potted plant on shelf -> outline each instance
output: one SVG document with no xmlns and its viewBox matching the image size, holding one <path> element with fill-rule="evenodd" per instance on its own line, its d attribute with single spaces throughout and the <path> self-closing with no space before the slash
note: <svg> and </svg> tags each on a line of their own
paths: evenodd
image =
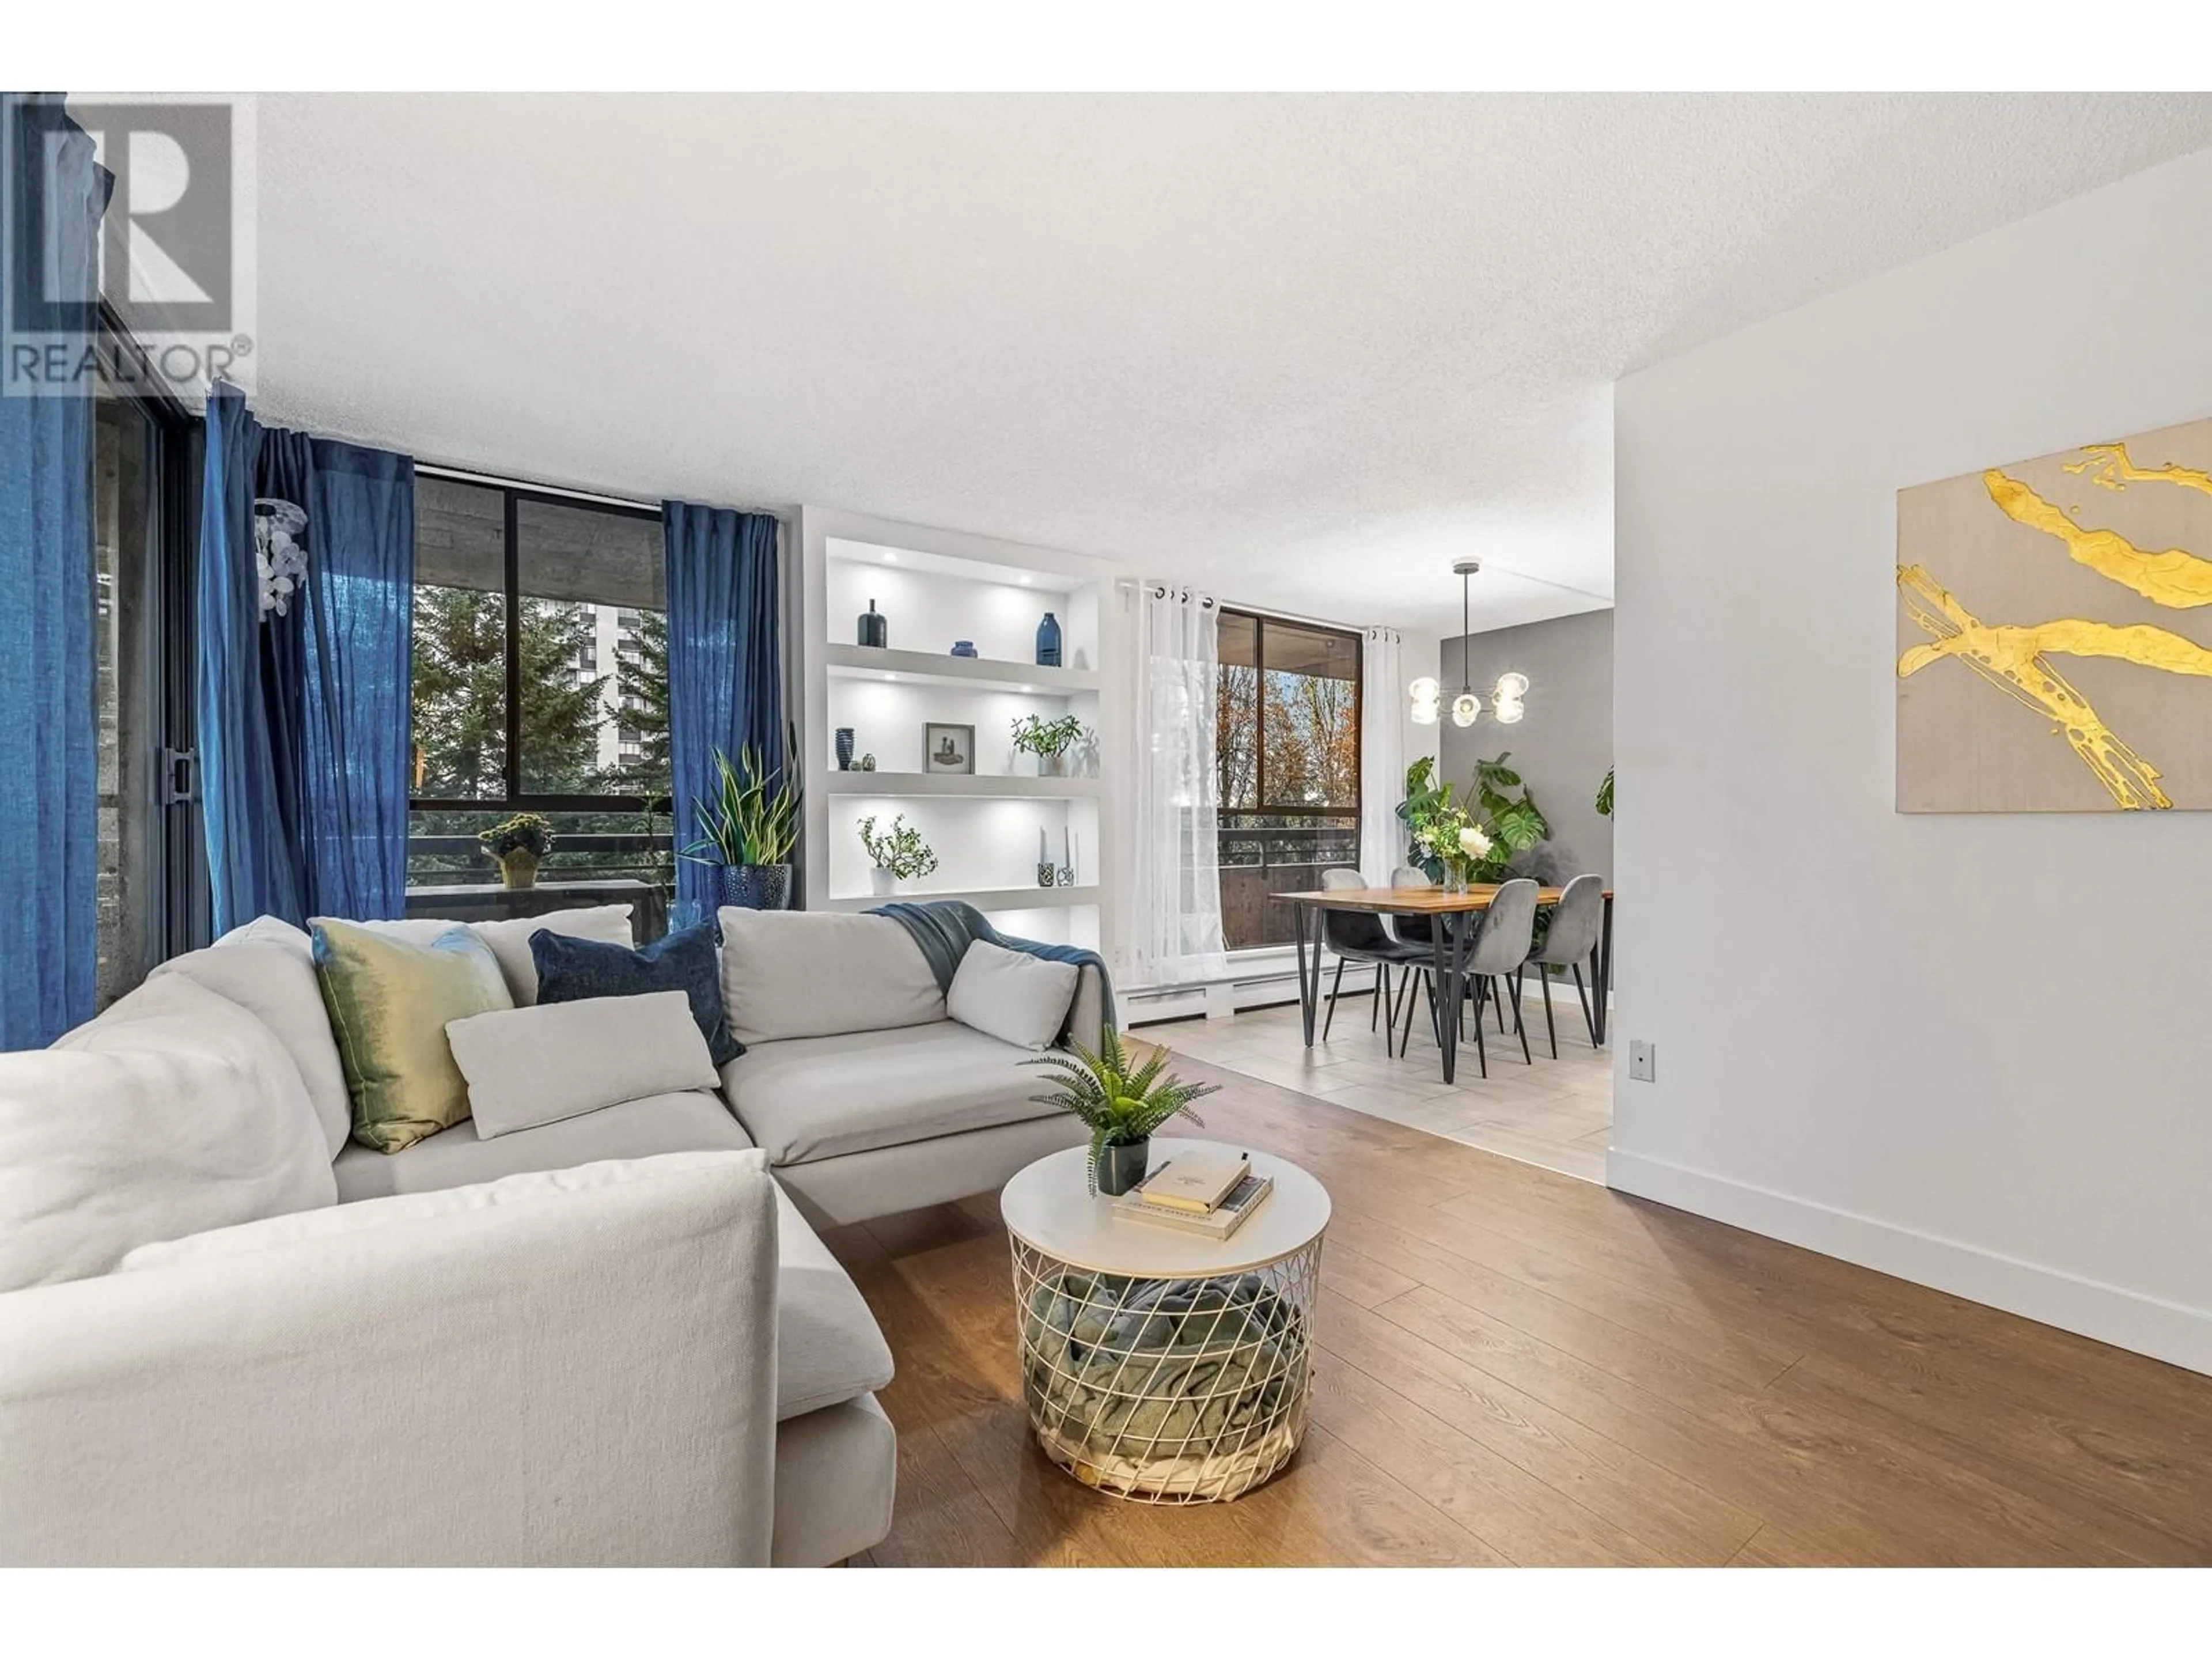
<svg viewBox="0 0 2212 1659">
<path fill-rule="evenodd" d="M 512 890 L 533 888 L 538 864 L 551 850 L 556 838 L 550 820 L 534 812 L 521 812 L 478 833 L 478 841 L 500 866 L 503 886 Z"/>
<path fill-rule="evenodd" d="M 799 834 L 799 792 L 781 775 L 771 781 L 756 748 L 746 744 L 735 765 L 720 748 L 714 751 L 715 787 L 695 805 L 700 838 L 684 848 L 684 856 L 710 868 L 713 905 L 778 911 L 789 908 L 793 869 L 790 860 Z"/>
<path fill-rule="evenodd" d="M 860 839 L 872 864 L 872 891 L 879 897 L 896 894 L 902 881 L 917 879 L 934 872 L 939 860 L 917 830 L 908 825 L 902 813 L 896 816 L 888 830 L 878 834 L 874 814 L 862 818 L 858 826 Z"/>
<path fill-rule="evenodd" d="M 1179 1114 L 1204 1127 L 1189 1103 L 1218 1090 L 1217 1084 L 1182 1082 L 1164 1071 L 1171 1053 L 1163 1045 L 1133 1071 L 1118 1031 L 1108 1030 L 1100 1053 L 1075 1045 L 1073 1054 L 1051 1054 L 1024 1064 L 1051 1067 L 1062 1073 L 1051 1092 L 1031 1098 L 1075 1115 L 1091 1131 L 1089 1169 L 1091 1193 L 1119 1196 L 1145 1179 L 1152 1133 Z"/>
<path fill-rule="evenodd" d="M 1083 721 L 1071 714 L 1049 720 L 1033 713 L 1012 721 L 1014 750 L 1018 753 L 1030 753 L 1036 756 L 1039 777 L 1060 777 L 1066 775 L 1066 753 L 1083 736 L 1086 729 Z"/>
</svg>

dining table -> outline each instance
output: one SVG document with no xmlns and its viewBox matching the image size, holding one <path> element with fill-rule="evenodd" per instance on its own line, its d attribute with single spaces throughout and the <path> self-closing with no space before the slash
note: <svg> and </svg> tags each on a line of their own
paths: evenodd
<svg viewBox="0 0 2212 1659">
<path fill-rule="evenodd" d="M 1465 961 L 1481 919 L 1501 890 L 1498 884 L 1472 884 L 1459 892 L 1438 888 L 1344 888 L 1273 894 L 1272 898 L 1293 906 L 1302 1024 L 1305 1047 L 1314 1047 L 1319 1001 L 1326 915 L 1332 911 L 1431 919 L 1431 970 L 1437 989 L 1437 1024 L 1443 1081 L 1453 1082 L 1466 984 Z M 1606 1042 L 1612 949 L 1613 890 L 1603 891 L 1601 929 L 1591 958 L 1592 1033 L 1599 1047 Z M 1560 888 L 1545 887 L 1539 890 L 1539 908 L 1558 904 L 1564 893 Z"/>
</svg>

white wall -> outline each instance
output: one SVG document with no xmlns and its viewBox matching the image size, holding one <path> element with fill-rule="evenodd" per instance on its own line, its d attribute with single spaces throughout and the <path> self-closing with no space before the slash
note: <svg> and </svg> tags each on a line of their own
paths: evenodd
<svg viewBox="0 0 2212 1659">
<path fill-rule="evenodd" d="M 2212 933 L 2207 927 L 2212 815 L 1900 816 L 1893 811 L 1895 493 L 1899 487 L 2212 414 L 2212 151 L 2160 167 L 1623 380 L 1616 401 L 1619 946 L 1630 967 L 1619 1018 L 1613 1184 L 2205 1370 L 2212 1370 Z M 1629 1039 L 1656 1041 L 1656 1082 L 1627 1079 Z"/>
</svg>

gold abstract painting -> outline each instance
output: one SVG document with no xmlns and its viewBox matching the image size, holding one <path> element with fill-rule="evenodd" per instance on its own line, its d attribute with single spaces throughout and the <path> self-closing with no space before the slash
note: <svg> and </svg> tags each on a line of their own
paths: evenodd
<svg viewBox="0 0 2212 1659">
<path fill-rule="evenodd" d="M 1902 490 L 1898 498 L 1897 807 L 1901 812 L 2212 810 L 2212 418 Z"/>
</svg>

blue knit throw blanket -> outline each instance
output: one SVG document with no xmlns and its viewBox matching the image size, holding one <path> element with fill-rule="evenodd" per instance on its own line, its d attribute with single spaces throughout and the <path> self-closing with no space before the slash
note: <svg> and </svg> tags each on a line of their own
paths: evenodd
<svg viewBox="0 0 2212 1659">
<path fill-rule="evenodd" d="M 925 956 L 941 992 L 948 989 L 969 944 L 978 940 L 1048 960 L 1096 969 L 1103 989 L 1103 1023 L 1100 1032 L 1074 1035 L 1085 1048 L 1097 1050 L 1117 1024 L 1114 995 L 1107 965 L 1097 952 L 1082 947 L 1048 944 L 1000 933 L 975 907 L 961 901 L 932 901 L 922 902 L 895 902 L 870 910 L 867 914 L 888 916 L 905 928 Z M 1071 1035 L 1064 1024 L 1062 1036 Z"/>
</svg>

